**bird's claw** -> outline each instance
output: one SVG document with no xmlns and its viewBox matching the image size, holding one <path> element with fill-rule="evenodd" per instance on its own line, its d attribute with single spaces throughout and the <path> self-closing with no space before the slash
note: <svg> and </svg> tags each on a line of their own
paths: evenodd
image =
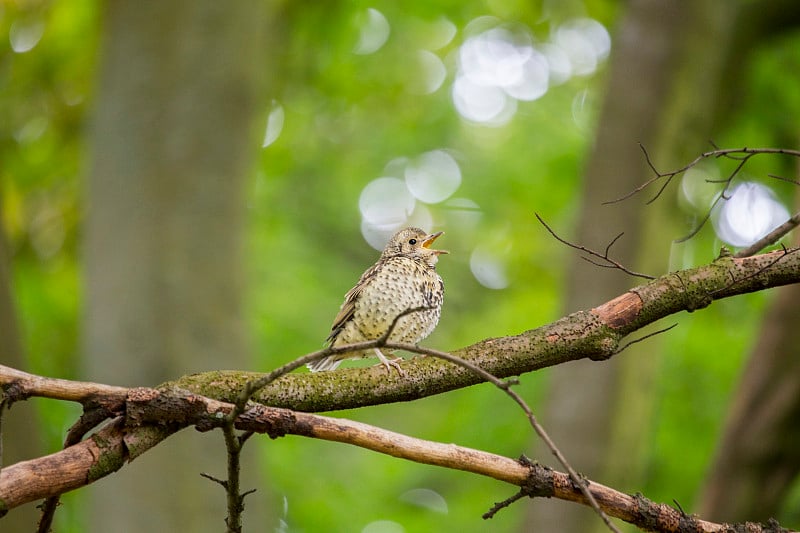
<svg viewBox="0 0 800 533">
<path fill-rule="evenodd" d="M 375 352 L 380 360 L 379 366 L 381 363 L 387 370 L 387 374 L 391 374 L 391 368 L 394 368 L 400 376 L 405 376 L 408 374 L 399 366 L 398 361 L 403 361 L 403 357 L 399 357 L 392 359 L 387 358 L 379 349 L 375 348 Z"/>
</svg>

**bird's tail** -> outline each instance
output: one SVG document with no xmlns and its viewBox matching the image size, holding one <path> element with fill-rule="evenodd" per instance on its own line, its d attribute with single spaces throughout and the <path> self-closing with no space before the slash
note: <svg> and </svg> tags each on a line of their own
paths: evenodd
<svg viewBox="0 0 800 533">
<path fill-rule="evenodd" d="M 326 371 L 334 370 L 338 367 L 341 362 L 341 359 L 338 359 L 334 356 L 329 356 L 324 358 L 311 362 L 306 365 L 311 372 Z"/>
</svg>

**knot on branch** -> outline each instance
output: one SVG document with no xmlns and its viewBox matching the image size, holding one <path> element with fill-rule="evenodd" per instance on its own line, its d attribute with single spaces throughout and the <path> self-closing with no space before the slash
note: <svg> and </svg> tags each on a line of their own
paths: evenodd
<svg viewBox="0 0 800 533">
<path fill-rule="evenodd" d="M 126 401 L 127 425 L 134 425 L 155 424 L 165 426 L 177 426 L 184 427 L 195 423 L 207 414 L 206 404 L 203 398 L 183 389 L 173 388 L 162 390 L 144 387 L 138 387 L 129 390 Z"/>
<path fill-rule="evenodd" d="M 529 474 L 521 486 L 521 493 L 532 498 L 537 497 L 542 497 L 549 498 L 555 496 L 555 488 L 553 470 L 548 467 L 530 459 L 523 455 L 517 461 L 522 465 L 528 468 Z"/>
<path fill-rule="evenodd" d="M 29 396 L 24 386 L 17 381 L 2 385 L 0 397 L 6 404 L 7 408 L 10 408 L 13 403 L 26 400 Z"/>
<path fill-rule="evenodd" d="M 615 338 L 607 337 L 603 337 L 595 343 L 595 349 L 588 353 L 589 359 L 593 361 L 602 361 L 607 360 L 617 353 L 618 353 L 617 347 L 618 343 Z"/>
<path fill-rule="evenodd" d="M 663 504 L 658 504 L 646 498 L 640 493 L 636 493 L 634 496 L 636 506 L 637 524 L 644 530 L 658 530 L 658 528 L 663 528 L 668 531 L 695 531 L 690 528 L 694 520 L 692 517 L 677 511 L 673 508 Z"/>
</svg>

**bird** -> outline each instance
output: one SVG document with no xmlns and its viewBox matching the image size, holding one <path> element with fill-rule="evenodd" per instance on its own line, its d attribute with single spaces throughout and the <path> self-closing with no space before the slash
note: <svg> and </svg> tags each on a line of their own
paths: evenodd
<svg viewBox="0 0 800 533">
<path fill-rule="evenodd" d="M 440 317 L 444 294 L 444 282 L 435 269 L 440 255 L 450 253 L 445 250 L 432 249 L 431 244 L 444 232 L 428 233 L 417 227 L 408 227 L 397 232 L 389 240 L 376 263 L 366 270 L 352 289 L 347 292 L 339 311 L 334 320 L 326 343 L 331 347 L 378 339 L 387 332 L 397 318 L 396 323 L 388 337 L 387 341 L 416 344 L 428 336 L 436 327 Z M 359 352 L 337 353 L 306 364 L 312 372 L 335 370 L 344 359 L 355 359 L 375 355 L 391 374 L 390 367 L 394 367 L 400 375 L 404 374 L 395 360 L 388 359 L 382 350 L 377 347 Z M 384 348 L 385 352 L 391 354 L 392 350 Z"/>
</svg>

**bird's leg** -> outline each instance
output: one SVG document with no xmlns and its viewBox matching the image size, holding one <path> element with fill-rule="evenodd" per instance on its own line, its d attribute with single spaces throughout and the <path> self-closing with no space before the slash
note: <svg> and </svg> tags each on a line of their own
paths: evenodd
<svg viewBox="0 0 800 533">
<path fill-rule="evenodd" d="M 373 350 L 381 362 L 378 364 L 383 364 L 387 370 L 387 373 L 391 373 L 391 368 L 393 368 L 397 371 L 399 375 L 403 376 L 407 375 L 405 371 L 401 369 L 397 361 L 402 361 L 402 357 L 398 357 L 394 359 L 388 359 L 377 347 Z"/>
</svg>

